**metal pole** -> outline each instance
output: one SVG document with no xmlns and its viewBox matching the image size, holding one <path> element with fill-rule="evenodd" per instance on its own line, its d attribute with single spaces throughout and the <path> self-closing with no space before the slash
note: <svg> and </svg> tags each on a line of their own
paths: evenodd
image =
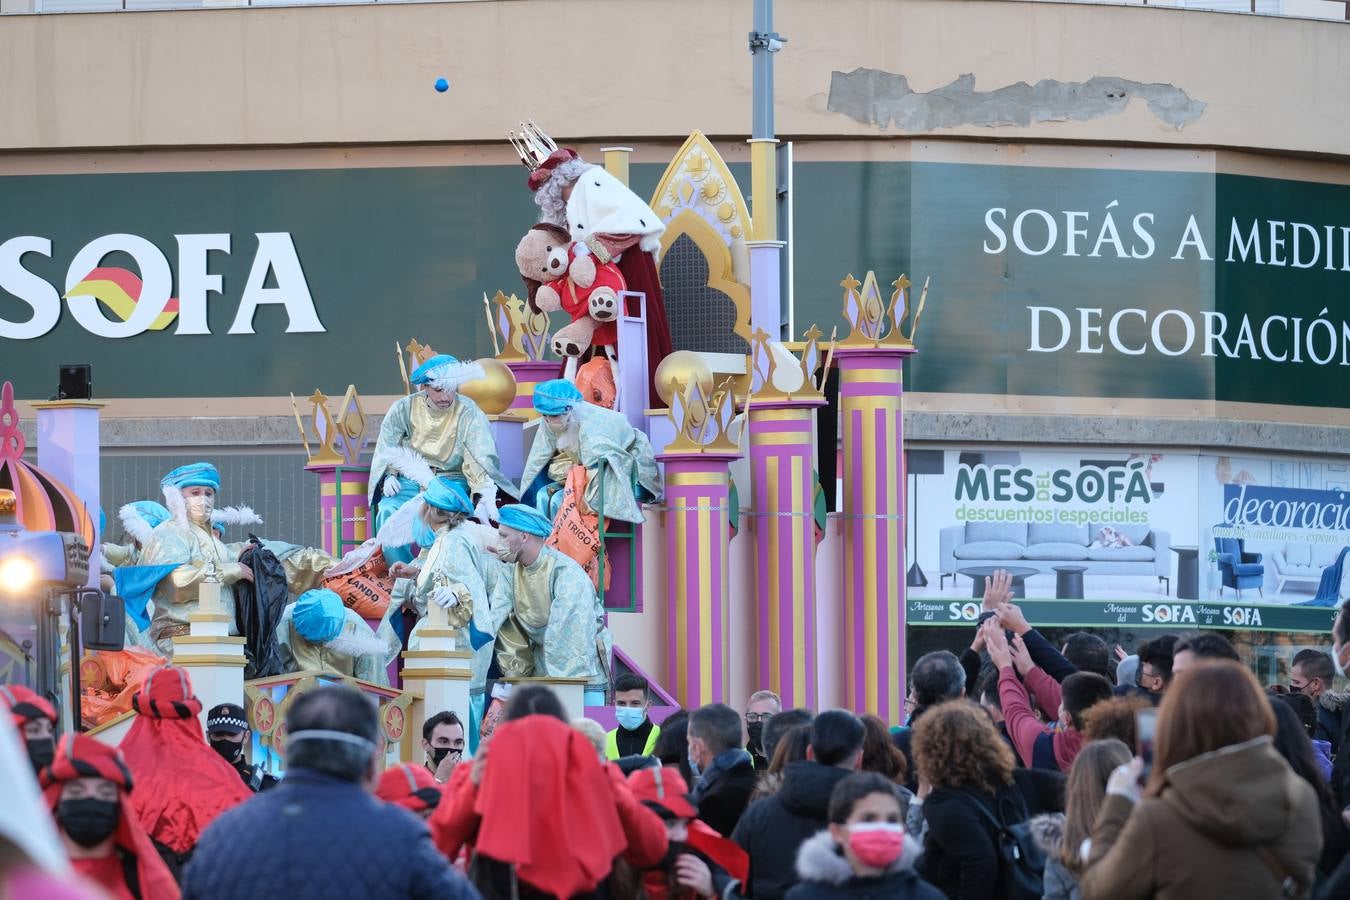
<svg viewBox="0 0 1350 900">
<path fill-rule="evenodd" d="M 68 594 L 70 619 L 69 642 L 70 650 L 72 725 L 73 733 L 83 733 L 80 669 L 82 655 L 81 644 L 81 625 L 82 591 L 73 591 Z"/>
<path fill-rule="evenodd" d="M 774 135 L 774 108 L 773 55 L 780 47 L 783 39 L 773 31 L 773 0 L 754 0 L 753 31 L 750 36 L 750 47 L 753 61 L 752 80 L 752 139 L 772 139 Z"/>
</svg>

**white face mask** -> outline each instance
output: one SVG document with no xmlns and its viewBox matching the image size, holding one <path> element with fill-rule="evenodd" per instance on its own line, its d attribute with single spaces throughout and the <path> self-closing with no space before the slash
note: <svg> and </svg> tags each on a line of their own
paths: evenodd
<svg viewBox="0 0 1350 900">
<path fill-rule="evenodd" d="M 555 435 L 560 435 L 566 432 L 570 417 L 566 414 L 556 416 L 548 416 L 544 417 L 546 427 Z"/>
<path fill-rule="evenodd" d="M 194 523 L 205 526 L 209 525 L 211 516 L 214 509 L 214 497 L 201 495 L 183 498 L 189 519 Z"/>
<path fill-rule="evenodd" d="M 1348 677 L 1347 672 L 1341 661 L 1341 651 L 1343 646 L 1334 647 L 1332 657 L 1334 666 L 1337 676 L 1342 677 Z"/>
</svg>

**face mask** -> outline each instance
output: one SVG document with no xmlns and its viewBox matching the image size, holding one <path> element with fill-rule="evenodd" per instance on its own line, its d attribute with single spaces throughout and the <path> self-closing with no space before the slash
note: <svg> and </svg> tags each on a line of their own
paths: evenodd
<svg viewBox="0 0 1350 900">
<path fill-rule="evenodd" d="M 849 827 L 849 848 L 862 864 L 874 869 L 887 869 L 903 854 L 905 835 L 901 825 L 889 823 L 859 823 Z"/>
<path fill-rule="evenodd" d="M 118 824 L 119 802 L 91 798 L 59 800 L 56 817 L 64 832 L 81 847 L 91 848 L 97 846 L 113 834 Z"/>
<path fill-rule="evenodd" d="M 436 533 L 426 521 L 420 517 L 416 521 L 413 528 L 413 538 L 415 543 L 420 547 L 424 549 L 429 548 L 435 543 Z"/>
<path fill-rule="evenodd" d="M 692 755 L 692 753 L 687 753 L 687 759 L 692 774 L 695 780 L 701 778 L 702 772 L 700 767 Z"/>
<path fill-rule="evenodd" d="M 545 417 L 545 426 L 555 435 L 560 435 L 566 431 L 568 423 L 568 417 L 564 415 L 556 417 Z"/>
<path fill-rule="evenodd" d="M 429 755 L 434 768 L 439 766 L 446 757 L 453 752 L 463 752 L 461 751 L 456 751 L 449 747 L 433 747 L 430 751 Z"/>
<path fill-rule="evenodd" d="M 633 731 L 639 728 L 646 717 L 646 710 L 640 707 L 617 707 L 614 712 L 619 725 L 628 731 Z"/>
<path fill-rule="evenodd" d="M 1342 664 L 1341 661 L 1339 652 L 1333 652 L 1332 657 L 1335 670 L 1337 675 L 1341 677 L 1349 677 L 1346 670 Z"/>
<path fill-rule="evenodd" d="M 514 563 L 518 560 L 519 554 L 519 548 L 507 543 L 505 540 L 501 540 L 494 548 L 494 553 L 502 562 L 510 564 Z"/>
<path fill-rule="evenodd" d="M 27 752 L 35 772 L 50 765 L 54 757 L 54 738 L 32 738 L 25 741 Z"/>
<path fill-rule="evenodd" d="M 679 856 L 688 852 L 686 843 L 682 841 L 669 841 L 666 853 L 658 867 L 664 870 L 672 870 Z"/>
<path fill-rule="evenodd" d="M 243 747 L 242 742 L 238 743 L 227 740 L 208 741 L 213 750 L 230 764 L 233 765 L 241 759 L 243 754 Z"/>
<path fill-rule="evenodd" d="M 753 722 L 747 724 L 748 740 L 747 748 L 753 753 L 760 753 L 762 749 L 761 742 L 762 742 L 763 722 Z"/>
<path fill-rule="evenodd" d="M 189 519 L 195 523 L 204 525 L 210 522 L 211 513 L 214 509 L 214 498 L 203 496 L 185 497 L 185 506 Z"/>
</svg>

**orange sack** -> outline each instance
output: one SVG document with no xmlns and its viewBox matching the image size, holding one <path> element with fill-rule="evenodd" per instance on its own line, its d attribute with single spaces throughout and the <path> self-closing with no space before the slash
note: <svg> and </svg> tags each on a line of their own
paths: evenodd
<svg viewBox="0 0 1350 900">
<path fill-rule="evenodd" d="M 345 606 L 364 618 L 378 621 L 382 619 L 391 601 L 391 595 L 395 579 L 390 573 L 381 549 L 377 549 L 369 558 L 354 570 L 325 580 L 322 587 L 333 591 L 341 598 Z"/>
<path fill-rule="evenodd" d="M 554 531 L 547 540 L 546 545 L 557 549 L 580 564 L 587 573 L 594 586 L 599 590 L 599 573 L 600 531 L 598 514 L 589 508 L 583 499 L 588 479 L 588 472 L 584 466 L 576 465 L 570 468 L 564 484 L 561 507 L 554 521 Z M 609 589 L 613 571 L 607 566 L 604 571 L 604 589 Z"/>
<path fill-rule="evenodd" d="M 139 648 L 127 648 L 121 651 L 88 651 L 81 661 L 81 717 L 86 727 L 96 727 L 132 710 L 131 698 L 147 673 L 157 667 L 165 664 L 165 659 L 152 652 Z"/>
</svg>

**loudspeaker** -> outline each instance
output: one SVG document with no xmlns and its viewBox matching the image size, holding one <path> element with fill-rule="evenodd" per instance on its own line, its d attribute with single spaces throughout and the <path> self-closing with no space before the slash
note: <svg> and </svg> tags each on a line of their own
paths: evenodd
<svg viewBox="0 0 1350 900">
<path fill-rule="evenodd" d="M 63 400 L 92 400 L 92 366 L 87 364 L 60 365 L 58 394 L 56 399 Z"/>
</svg>

